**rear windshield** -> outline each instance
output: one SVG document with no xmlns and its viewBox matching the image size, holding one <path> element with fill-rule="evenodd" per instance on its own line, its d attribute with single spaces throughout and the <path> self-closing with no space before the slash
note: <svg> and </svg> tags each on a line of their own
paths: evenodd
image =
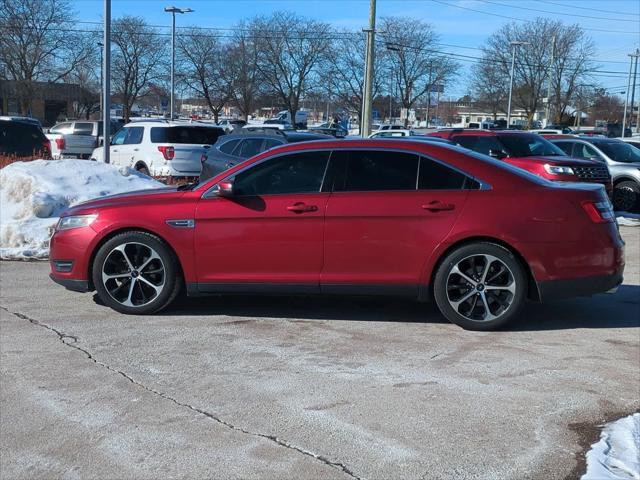
<svg viewBox="0 0 640 480">
<path fill-rule="evenodd" d="M 28 154 L 36 150 L 41 150 L 45 139 L 44 134 L 35 125 L 24 122 L 8 122 L 0 121 L 0 152 L 7 153 L 15 153 Z"/>
<path fill-rule="evenodd" d="M 215 144 L 219 136 L 225 133 L 221 128 L 197 127 L 188 127 L 178 126 L 176 127 L 152 127 L 150 133 L 151 143 L 195 144 L 206 144 L 211 145 Z"/>
<path fill-rule="evenodd" d="M 639 149 L 627 143 L 615 141 L 617 142 L 593 142 L 599 148 L 609 157 L 616 162 L 631 163 L 640 162 L 640 149 Z"/>
<path fill-rule="evenodd" d="M 524 135 L 499 135 L 498 139 L 504 146 L 509 156 L 514 157 L 545 156 L 563 156 L 567 155 L 561 149 L 545 139 L 537 135 L 532 135 L 526 134 Z"/>
</svg>

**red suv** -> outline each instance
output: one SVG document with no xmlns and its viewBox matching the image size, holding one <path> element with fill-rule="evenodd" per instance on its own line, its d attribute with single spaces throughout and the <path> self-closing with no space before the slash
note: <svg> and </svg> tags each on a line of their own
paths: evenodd
<svg viewBox="0 0 640 480">
<path fill-rule="evenodd" d="M 427 135 L 449 139 L 468 149 L 502 160 L 552 181 L 598 183 L 604 185 L 607 193 L 611 194 L 613 186 L 610 173 L 607 167 L 600 162 L 582 159 L 576 159 L 567 157 L 565 152 L 539 135 L 520 131 L 496 131 L 453 129 L 434 132 Z"/>
<path fill-rule="evenodd" d="M 496 328 L 514 317 L 527 298 L 539 301 L 609 291 L 621 283 L 624 264 L 623 246 L 609 201 L 600 186 L 554 183 L 489 157 L 447 144 L 390 140 L 335 140 L 283 145 L 256 156 L 200 184 L 111 196 L 77 205 L 64 213 L 50 242 L 51 278 L 69 289 L 83 292 L 94 289 L 105 304 L 126 314 L 149 314 L 168 306 L 185 285 L 188 296 L 233 293 L 399 295 L 424 301 L 433 297 L 445 317 L 465 328 L 483 330 Z"/>
</svg>

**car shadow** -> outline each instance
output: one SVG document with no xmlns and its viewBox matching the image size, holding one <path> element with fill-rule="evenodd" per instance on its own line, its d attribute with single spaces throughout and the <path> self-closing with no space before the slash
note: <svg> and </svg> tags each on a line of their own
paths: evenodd
<svg viewBox="0 0 640 480">
<path fill-rule="evenodd" d="M 183 296 L 158 315 L 168 316 L 192 316 L 225 315 L 231 317 L 273 318 L 318 320 L 330 320 L 436 324 L 447 323 L 433 303 L 425 304 L 402 299 L 377 297 L 283 296 L 263 296 L 228 295 L 190 298 Z M 615 294 L 603 294 L 541 304 L 529 302 L 522 311 L 518 318 L 506 326 L 502 331 L 532 331 L 589 328 L 640 328 L 640 285 L 622 285 Z"/>
</svg>

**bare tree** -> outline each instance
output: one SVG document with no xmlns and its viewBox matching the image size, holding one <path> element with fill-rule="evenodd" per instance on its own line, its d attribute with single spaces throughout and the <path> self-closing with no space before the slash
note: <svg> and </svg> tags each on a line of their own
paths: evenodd
<svg viewBox="0 0 640 480">
<path fill-rule="evenodd" d="M 524 110 L 531 123 L 535 114 L 542 106 L 542 98 L 546 96 L 548 80 L 551 74 L 555 109 L 557 119 L 561 119 L 570 103 L 574 101 L 577 86 L 585 79 L 592 65 L 589 59 L 593 51 L 593 45 L 579 26 L 566 26 L 560 21 L 555 21 L 543 18 L 539 18 L 525 24 L 512 23 L 505 25 L 489 38 L 485 47 L 483 59 L 487 69 L 494 69 L 490 76 L 503 79 L 504 88 L 508 90 L 512 52 L 510 41 L 524 41 L 529 42 L 517 48 L 514 77 L 513 103 Z M 554 35 L 556 39 L 556 44 L 553 65 L 551 61 Z"/>
<path fill-rule="evenodd" d="M 347 108 L 352 114 L 356 114 L 359 120 L 361 118 L 364 83 L 364 71 L 365 61 L 364 54 L 366 47 L 365 39 L 363 35 L 346 32 L 340 32 L 333 44 L 321 77 L 320 84 L 327 93 L 334 98 L 337 103 Z M 382 74 L 385 69 L 386 52 L 378 50 L 376 54 L 374 68 L 374 79 L 372 93 L 372 97 L 376 98 L 382 90 Z"/>
<path fill-rule="evenodd" d="M 471 90 L 478 106 L 491 112 L 494 121 L 497 120 L 498 113 L 506 113 L 507 107 L 508 90 L 501 73 L 490 59 L 485 56 L 473 67 L 472 71 Z"/>
<path fill-rule="evenodd" d="M 256 99 L 261 87 L 261 81 L 258 69 L 259 48 L 257 36 L 256 27 L 251 24 L 241 22 L 234 27 L 235 33 L 228 47 L 229 52 L 228 65 L 230 71 L 230 75 L 234 78 L 234 85 L 233 94 L 234 102 L 246 120 L 253 111 Z"/>
<path fill-rule="evenodd" d="M 382 36 L 388 51 L 388 69 L 399 95 L 401 104 L 407 111 L 432 90 L 434 86 L 444 86 L 452 80 L 459 67 L 457 63 L 438 51 L 435 44 L 440 40 L 430 24 L 415 19 L 403 17 L 385 17 L 381 23 Z M 405 119 L 405 126 L 408 122 L 408 115 Z"/>
<path fill-rule="evenodd" d="M 56 82 L 64 78 L 90 55 L 90 46 L 83 39 L 81 33 L 73 32 L 74 22 L 73 11 L 69 0 L 0 0 L 0 73 L 3 79 L 16 81 L 17 90 L 22 114 L 28 114 L 31 109 L 35 88 L 34 82 L 41 81 Z"/>
<path fill-rule="evenodd" d="M 148 26 L 142 18 L 125 16 L 114 21 L 112 31 L 112 42 L 114 50 L 112 56 L 112 81 L 114 93 L 122 99 L 123 107 L 123 115 L 125 122 L 129 121 L 131 109 L 138 98 L 145 94 L 151 83 L 162 79 L 163 75 L 160 67 L 166 55 L 165 41 L 166 37 L 159 36 L 156 30 Z"/>
<path fill-rule="evenodd" d="M 331 32 L 328 24 L 301 17 L 289 12 L 277 12 L 268 17 L 258 17 L 252 21 L 252 27 L 256 32 L 256 37 L 259 41 L 259 47 L 257 67 L 266 88 L 278 96 L 289 112 L 293 123 L 300 104 L 300 99 L 306 92 L 311 90 L 320 79 L 318 68 L 325 60 L 331 44 L 329 36 Z"/>
</svg>

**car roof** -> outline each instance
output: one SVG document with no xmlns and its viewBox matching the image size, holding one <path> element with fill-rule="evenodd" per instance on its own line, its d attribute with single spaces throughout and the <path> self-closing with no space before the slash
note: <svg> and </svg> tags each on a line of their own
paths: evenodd
<svg viewBox="0 0 640 480">
<path fill-rule="evenodd" d="M 307 140 L 321 140 L 325 139 L 328 140 L 334 138 L 333 136 L 321 133 L 305 132 L 290 132 L 284 131 L 284 136 L 291 141 L 296 142 L 301 142 Z"/>
<path fill-rule="evenodd" d="M 132 126 L 152 126 L 175 127 L 186 127 L 190 128 L 199 127 L 212 128 L 216 129 L 223 130 L 221 126 L 215 124 L 195 121 L 194 122 L 188 121 L 172 121 L 160 119 L 155 120 L 148 120 L 132 121 L 123 126 L 125 127 Z"/>
</svg>

